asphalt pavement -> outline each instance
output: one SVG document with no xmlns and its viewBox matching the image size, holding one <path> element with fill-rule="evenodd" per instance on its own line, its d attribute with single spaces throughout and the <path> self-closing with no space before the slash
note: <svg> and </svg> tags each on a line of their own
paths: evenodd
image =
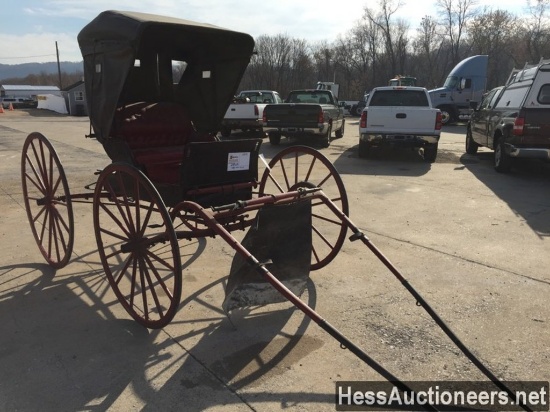
<svg viewBox="0 0 550 412">
<path fill-rule="evenodd" d="M 109 161 L 99 142 L 85 137 L 89 132 L 88 118 L 59 115 L 43 110 L 17 110 L 0 114 L 0 317 L 3 327 L 0 336 L 0 411 L 274 411 L 335 411 L 335 381 L 383 381 L 381 376 L 288 302 L 233 312 L 230 320 L 221 309 L 225 284 L 233 256 L 231 247 L 218 238 L 181 243 L 183 290 L 181 306 L 171 324 L 160 330 L 147 330 L 133 321 L 117 300 L 104 275 L 97 249 L 90 203 L 75 203 L 75 248 L 68 266 L 55 270 L 48 266 L 39 251 L 28 224 L 21 188 L 21 152 L 26 135 L 37 130 L 53 143 L 64 167 L 72 193 L 88 190 Z M 492 152 L 483 148 L 477 155 L 464 154 L 464 125 L 447 126 L 442 134 L 437 162 L 428 165 L 415 151 L 378 150 L 368 160 L 357 157 L 357 118 L 349 117 L 344 137 L 319 150 L 335 165 L 344 181 L 350 203 L 350 217 L 467 345 L 499 378 L 508 381 L 550 381 L 550 243 L 550 168 L 542 163 L 518 162 L 511 175 L 497 174 L 491 167 Z M 331 265 L 313 273 L 302 299 L 371 357 L 400 379 L 421 381 L 486 380 L 372 252 L 359 242 L 347 242 Z M 289 143 L 274 147 L 265 139 L 261 150 L 267 160 Z"/>
</svg>

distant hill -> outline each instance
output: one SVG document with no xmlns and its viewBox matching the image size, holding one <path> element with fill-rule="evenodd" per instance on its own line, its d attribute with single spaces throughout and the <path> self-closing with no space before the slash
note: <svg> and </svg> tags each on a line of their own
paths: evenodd
<svg viewBox="0 0 550 412">
<path fill-rule="evenodd" d="M 38 75 L 42 73 L 49 74 L 57 74 L 58 71 L 57 62 L 49 62 L 47 63 L 27 63 L 10 65 L 6 64 L 0 64 L 0 84 L 4 79 L 24 78 L 30 75 Z M 83 73 L 83 61 L 79 62 L 60 62 L 61 72 L 65 72 L 69 74 L 78 73 Z"/>
</svg>

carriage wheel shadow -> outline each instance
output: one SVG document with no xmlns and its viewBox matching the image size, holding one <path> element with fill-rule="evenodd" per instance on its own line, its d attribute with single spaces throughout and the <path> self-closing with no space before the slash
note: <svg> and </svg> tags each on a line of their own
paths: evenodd
<svg viewBox="0 0 550 412">
<path fill-rule="evenodd" d="M 229 320 L 219 306 L 211 305 L 204 296 L 224 286 L 225 278 L 211 282 L 191 294 L 181 303 L 179 312 L 171 324 L 162 330 L 147 330 L 129 318 L 110 291 L 108 283 L 99 267 L 97 251 L 73 256 L 72 265 L 80 264 L 78 271 L 58 273 L 46 264 L 20 264 L 0 267 L 0 313 L 10 314 L 3 319 L 5 331 L 0 338 L 4 362 L 0 377 L 3 382 L 10 382 L 8 401 L 3 403 L 3 409 L 38 410 L 44 408 L 44 399 L 48 399 L 48 407 L 52 409 L 79 410 L 93 405 L 94 409 L 106 410 L 120 400 L 129 385 L 146 403 L 145 410 L 153 410 L 174 397 L 205 403 L 200 408 L 216 405 L 216 397 L 200 395 L 201 391 L 225 388 L 229 402 L 242 403 L 243 399 L 237 393 L 252 388 L 288 367 L 323 344 L 318 340 L 304 335 L 311 320 L 286 303 L 270 307 L 234 310 Z M 284 399 L 290 402 L 332 402 L 333 394 L 312 394 L 274 393 L 270 390 L 252 394 L 256 402 L 270 402 Z M 197 242 L 193 253 L 186 252 L 185 268 L 195 261 L 204 249 L 204 243 Z M 314 308 L 316 297 L 314 284 L 309 280 L 307 290 L 308 304 Z M 163 382 L 160 386 L 152 383 L 151 376 Z M 175 405 L 165 405 L 168 410 Z"/>
</svg>

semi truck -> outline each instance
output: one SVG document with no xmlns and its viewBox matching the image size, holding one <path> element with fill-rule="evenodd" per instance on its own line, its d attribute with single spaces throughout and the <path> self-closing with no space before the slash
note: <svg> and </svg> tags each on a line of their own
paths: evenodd
<svg viewBox="0 0 550 412">
<path fill-rule="evenodd" d="M 458 63 L 451 71 L 447 77 L 443 86 L 429 91 L 433 106 L 441 110 L 442 116 L 442 123 L 445 125 L 463 119 L 468 119 L 471 112 L 471 108 L 476 102 L 480 102 L 486 89 L 488 57 L 487 55 L 475 55 L 467 58 Z"/>
</svg>

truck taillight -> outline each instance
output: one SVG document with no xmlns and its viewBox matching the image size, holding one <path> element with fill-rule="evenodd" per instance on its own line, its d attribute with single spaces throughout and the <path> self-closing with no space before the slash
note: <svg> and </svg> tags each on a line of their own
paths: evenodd
<svg viewBox="0 0 550 412">
<path fill-rule="evenodd" d="M 254 105 L 254 112 L 255 116 L 259 116 L 259 110 L 257 105 Z"/>
<path fill-rule="evenodd" d="M 360 128 L 366 128 L 367 126 L 367 111 L 363 111 L 361 114 L 360 123 Z"/>
<path fill-rule="evenodd" d="M 523 117 L 517 117 L 514 122 L 513 129 L 513 135 L 514 135 L 518 136 L 523 135 L 524 129 L 524 125 L 525 121 Z"/>
<path fill-rule="evenodd" d="M 435 129 L 436 130 L 441 130 L 442 126 L 442 114 L 443 113 L 439 112 L 436 114 Z"/>
<path fill-rule="evenodd" d="M 265 108 L 262 115 L 262 121 L 263 123 L 267 123 L 267 114 Z"/>
<path fill-rule="evenodd" d="M 318 116 L 318 122 L 319 124 L 323 124 L 324 122 L 324 113 L 322 109 L 323 108 L 320 108 Z"/>
</svg>

